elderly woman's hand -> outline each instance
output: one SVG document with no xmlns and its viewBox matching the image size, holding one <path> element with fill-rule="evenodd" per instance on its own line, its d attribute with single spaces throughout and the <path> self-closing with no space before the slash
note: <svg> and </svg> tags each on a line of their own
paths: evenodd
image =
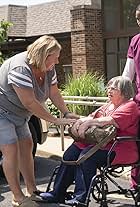
<svg viewBox="0 0 140 207">
<path fill-rule="evenodd" d="M 78 133 L 79 137 L 84 138 L 85 138 L 85 132 L 91 125 L 91 120 L 90 119 L 86 121 L 81 124 L 78 129 Z M 92 118 L 92 120 L 93 120 L 93 119 Z"/>
<path fill-rule="evenodd" d="M 89 120 L 92 120 L 94 118 L 90 117 L 85 117 L 81 118 L 75 122 L 73 126 L 72 127 L 71 131 L 73 135 L 79 137 L 79 127 L 85 122 Z"/>
</svg>

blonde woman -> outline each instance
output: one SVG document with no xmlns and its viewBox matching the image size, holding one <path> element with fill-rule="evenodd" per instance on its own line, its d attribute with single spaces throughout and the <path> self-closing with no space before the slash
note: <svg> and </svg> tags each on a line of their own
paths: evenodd
<svg viewBox="0 0 140 207">
<path fill-rule="evenodd" d="M 38 117 L 58 125 L 59 124 L 63 125 L 73 123 L 78 116 L 69 112 L 57 87 L 57 78 L 55 68 L 55 64 L 59 63 L 59 58 L 61 47 L 60 45 L 54 37 L 45 35 L 36 40 L 35 42 L 28 46 L 27 51 L 17 54 L 4 62 L 0 69 L 0 149 L 3 155 L 3 166 L 4 172 L 13 195 L 12 205 L 15 206 L 34 207 L 38 206 L 36 202 L 38 192 L 36 187 L 34 173 L 34 165 L 32 155 L 32 140 L 30 131 L 28 125 L 28 121 L 33 113 Z M 65 116 L 65 118 L 55 118 L 42 106 L 49 96 L 51 100 Z M 18 176 L 20 170 L 27 188 L 27 196 L 24 195 L 21 189 Z"/>
</svg>

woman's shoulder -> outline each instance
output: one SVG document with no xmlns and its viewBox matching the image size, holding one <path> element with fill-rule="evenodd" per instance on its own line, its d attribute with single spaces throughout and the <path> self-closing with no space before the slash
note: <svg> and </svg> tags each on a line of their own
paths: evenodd
<svg viewBox="0 0 140 207">
<path fill-rule="evenodd" d="M 132 105 L 137 106 L 136 102 L 133 100 L 129 100 L 125 103 L 129 105 L 130 105 L 134 106 Z"/>
<path fill-rule="evenodd" d="M 136 103 L 134 102 L 136 101 L 130 100 L 126 102 L 125 101 L 124 107 L 136 109 L 134 110 L 138 110 L 138 107 Z"/>
<path fill-rule="evenodd" d="M 129 44 L 133 45 L 137 44 L 140 40 L 140 33 L 138 34 L 136 34 L 133 38 L 132 36 L 131 43 Z"/>
</svg>

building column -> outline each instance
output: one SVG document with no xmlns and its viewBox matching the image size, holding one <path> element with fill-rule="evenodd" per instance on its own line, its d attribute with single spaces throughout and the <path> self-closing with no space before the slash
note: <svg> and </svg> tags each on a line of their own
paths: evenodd
<svg viewBox="0 0 140 207">
<path fill-rule="evenodd" d="M 104 64 L 103 43 L 102 26 L 101 13 L 101 9 L 94 9 L 93 6 L 87 5 L 81 6 L 75 6 L 71 11 L 71 42 L 72 54 L 72 58 L 73 76 L 77 76 L 86 72 L 91 72 L 98 71 L 103 73 L 104 71 Z"/>
</svg>

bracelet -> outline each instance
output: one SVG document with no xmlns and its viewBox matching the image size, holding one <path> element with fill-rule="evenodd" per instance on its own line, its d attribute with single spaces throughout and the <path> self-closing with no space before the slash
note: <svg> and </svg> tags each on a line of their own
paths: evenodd
<svg viewBox="0 0 140 207">
<path fill-rule="evenodd" d="M 73 112 L 68 111 L 64 113 L 63 117 L 65 118 L 67 115 L 68 114 Z"/>
</svg>

